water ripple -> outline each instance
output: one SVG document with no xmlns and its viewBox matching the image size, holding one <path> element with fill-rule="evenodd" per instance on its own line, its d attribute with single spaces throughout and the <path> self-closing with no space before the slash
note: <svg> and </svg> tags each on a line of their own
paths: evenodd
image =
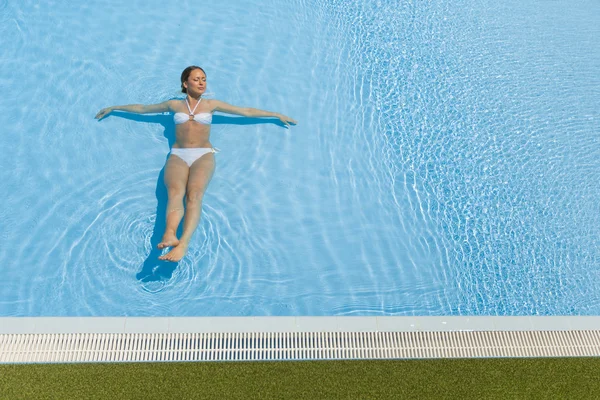
<svg viewBox="0 0 600 400">
<path fill-rule="evenodd" d="M 200 8 L 193 2 L 86 2 L 79 7 L 57 4 L 43 8 L 37 1 L 0 2 L 0 32 L 5 39 L 0 70 L 2 144 L 7 150 L 0 161 L 3 192 L 0 201 L 3 277 L 7 285 L 0 285 L 0 315 L 382 315 L 594 313 L 597 309 L 599 216 L 597 183 L 599 174 L 598 55 L 593 50 L 598 31 L 593 4 L 533 6 L 529 3 L 478 1 L 440 2 L 296 1 L 213 2 Z M 92 118 L 100 108 L 113 104 L 154 103 L 179 96 L 179 73 L 190 63 L 205 67 L 213 96 L 233 104 L 282 112 L 299 120 L 298 126 L 286 131 L 272 120 L 214 118 L 211 141 L 220 148 L 215 175 L 205 196 L 202 219 L 185 258 L 178 264 L 159 262 L 156 246 L 163 232 L 166 195 L 161 172 L 175 129 L 168 115 L 113 115 L 99 122 Z"/>
</svg>

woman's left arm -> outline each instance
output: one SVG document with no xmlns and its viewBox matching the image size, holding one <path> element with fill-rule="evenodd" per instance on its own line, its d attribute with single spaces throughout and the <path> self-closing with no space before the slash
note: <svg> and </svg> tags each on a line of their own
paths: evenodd
<svg viewBox="0 0 600 400">
<path fill-rule="evenodd" d="M 226 113 L 230 114 L 239 115 L 247 117 L 269 117 L 278 118 L 287 128 L 292 124 L 298 124 L 295 120 L 282 114 L 258 109 L 245 107 L 240 107 L 234 106 L 224 102 L 217 100 L 211 100 L 213 107 L 213 111 L 217 111 Z"/>
</svg>

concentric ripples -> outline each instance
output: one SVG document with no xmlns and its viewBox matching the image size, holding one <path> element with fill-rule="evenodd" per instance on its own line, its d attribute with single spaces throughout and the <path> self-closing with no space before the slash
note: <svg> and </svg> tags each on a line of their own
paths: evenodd
<svg viewBox="0 0 600 400">
<path fill-rule="evenodd" d="M 220 251 L 218 225 L 210 211 L 204 213 L 202 225 L 195 236 L 201 240 L 195 240 L 190 247 L 188 256 L 177 265 L 160 261 L 156 258 L 160 253 L 153 249 L 152 237 L 156 234 L 156 205 L 153 193 L 157 184 L 158 171 L 150 170 L 122 176 L 104 175 L 69 195 L 55 201 L 39 219 L 17 257 L 25 265 L 32 263 L 38 265 L 35 275 L 46 278 L 39 280 L 40 289 L 36 280 L 25 288 L 42 314 L 64 314 L 74 309 L 78 315 L 93 315 L 97 313 L 97 304 L 104 304 L 108 307 L 118 308 L 126 303 L 132 307 L 121 312 L 126 315 L 180 313 L 178 306 L 181 298 L 201 299 L 211 287 L 237 273 L 235 266 L 230 264 L 225 276 L 215 268 L 212 251 Z M 55 241 L 40 245 L 40 238 L 52 231 Z M 44 290 L 48 280 L 53 280 L 52 291 Z M 65 305 L 67 309 L 60 309 L 57 304 Z"/>
</svg>

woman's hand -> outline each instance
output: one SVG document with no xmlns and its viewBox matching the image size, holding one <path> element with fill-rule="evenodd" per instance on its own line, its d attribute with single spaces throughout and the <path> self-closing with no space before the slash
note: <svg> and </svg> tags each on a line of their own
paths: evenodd
<svg viewBox="0 0 600 400">
<path fill-rule="evenodd" d="M 284 124 L 286 128 L 290 128 L 290 124 L 296 125 L 297 123 L 297 121 L 291 118 L 281 114 L 277 114 L 277 118 Z"/>
<path fill-rule="evenodd" d="M 109 113 L 113 111 L 111 106 L 106 108 L 104 108 L 98 112 L 95 118 L 100 120 L 101 119 L 108 115 Z"/>
</svg>

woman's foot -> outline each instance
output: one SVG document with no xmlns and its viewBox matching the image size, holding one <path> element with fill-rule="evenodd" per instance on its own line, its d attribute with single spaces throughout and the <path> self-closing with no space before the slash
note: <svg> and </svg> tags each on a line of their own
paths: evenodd
<svg viewBox="0 0 600 400">
<path fill-rule="evenodd" d="M 160 260 L 164 260 L 168 261 L 177 262 L 179 261 L 186 255 L 188 246 L 186 243 L 181 242 L 180 244 L 175 247 L 165 255 L 159 257 Z"/>
<path fill-rule="evenodd" d="M 169 231 L 164 233 L 162 240 L 157 246 L 160 250 L 161 249 L 168 247 L 174 247 L 178 246 L 180 242 L 177 238 L 174 232 Z"/>
</svg>

